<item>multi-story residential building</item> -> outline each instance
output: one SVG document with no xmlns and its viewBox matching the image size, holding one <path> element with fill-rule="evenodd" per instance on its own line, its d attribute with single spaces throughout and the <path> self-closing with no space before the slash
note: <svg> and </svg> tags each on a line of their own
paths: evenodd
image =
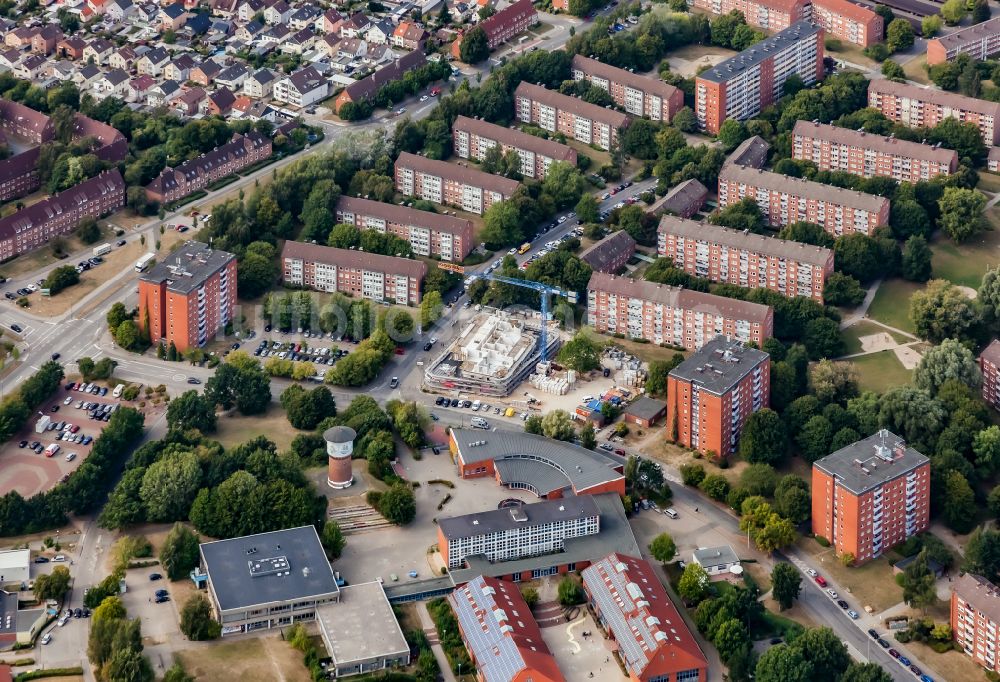
<svg viewBox="0 0 1000 682">
<path fill-rule="evenodd" d="M 736 449 L 742 429 L 750 415 L 769 405 L 770 385 L 770 361 L 767 353 L 745 345 L 742 341 L 718 336 L 669 372 L 667 382 L 667 425 L 676 424 L 676 442 L 683 446 L 725 458 Z"/>
<path fill-rule="evenodd" d="M 273 87 L 273 99 L 298 107 L 306 107 L 327 97 L 329 93 L 329 80 L 321 74 L 313 66 L 307 66 L 277 81 Z"/>
<path fill-rule="evenodd" d="M 842 171 L 868 178 L 878 176 L 889 177 L 901 182 L 915 183 L 955 172 L 958 166 L 958 153 L 953 150 L 831 125 L 799 120 L 793 129 L 792 158 L 814 162 L 819 170 Z"/>
<path fill-rule="evenodd" d="M 631 682 L 708 682 L 708 661 L 665 589 L 652 566 L 641 558 L 614 553 L 597 561 L 582 571 L 583 586 L 589 603 L 600 626 L 612 641 Z"/>
<path fill-rule="evenodd" d="M 419 68 L 426 64 L 426 57 L 422 50 L 415 50 L 383 66 L 365 78 L 352 82 L 337 95 L 334 101 L 335 112 L 339 112 L 342 106 L 347 103 L 371 102 L 379 90 L 386 84 L 392 81 L 400 79 L 406 72 Z"/>
<path fill-rule="evenodd" d="M 445 565 L 450 569 L 460 568 L 466 565 L 466 557 L 481 556 L 491 562 L 516 560 L 521 558 L 561 552 L 566 540 L 600 533 L 600 513 L 593 495 L 582 495 L 538 502 L 533 504 L 438 519 L 438 546 Z"/>
<path fill-rule="evenodd" d="M 829 36 L 865 47 L 882 40 L 884 35 L 884 19 L 868 7 L 856 4 L 848 0 L 812 0 L 812 21 L 823 27 Z"/>
<path fill-rule="evenodd" d="M 977 663 L 993 673 L 1000 672 L 1000 662 L 996 653 L 998 635 L 1000 635 L 1000 590 L 986 578 L 972 573 L 963 573 L 953 579 L 950 607 L 950 623 L 952 628 L 954 642 Z"/>
<path fill-rule="evenodd" d="M 584 80 L 609 92 L 613 100 L 629 114 L 659 121 L 669 122 L 677 111 L 684 106 L 683 91 L 662 81 L 615 67 L 581 55 L 574 55 L 571 66 L 574 80 Z"/>
<path fill-rule="evenodd" d="M 139 277 L 139 319 L 144 325 L 148 319 L 150 340 L 154 343 L 173 344 L 180 351 L 203 346 L 233 319 L 237 296 L 237 263 L 234 254 L 211 248 L 202 242 L 190 241 Z"/>
<path fill-rule="evenodd" d="M 807 21 L 800 21 L 697 76 L 695 87 L 695 111 L 699 126 L 712 134 L 716 134 L 726 119 L 744 120 L 751 118 L 782 96 L 785 81 L 791 74 L 797 74 L 807 86 L 823 78 L 824 29 Z"/>
<path fill-rule="evenodd" d="M 932 66 L 952 60 L 959 54 L 969 54 L 974 60 L 981 61 L 1000 52 L 1000 16 L 959 29 L 946 35 L 936 37 L 927 41 L 926 58 L 928 66 Z"/>
<path fill-rule="evenodd" d="M 530 0 L 519 0 L 478 23 L 478 27 L 482 28 L 486 35 L 488 48 L 492 51 L 501 44 L 521 34 L 528 28 L 538 22 L 538 16 L 537 11 Z M 452 43 L 451 50 L 452 56 L 456 59 L 460 59 L 461 55 L 460 51 L 462 36 L 460 36 Z"/>
<path fill-rule="evenodd" d="M 568 137 L 586 144 L 593 144 L 604 150 L 608 150 L 617 138 L 620 130 L 628 125 L 629 118 L 626 114 L 589 103 L 577 98 L 562 94 L 528 82 L 521 82 L 515 91 L 515 113 L 519 121 L 532 124 L 550 132 L 560 132 Z"/>
<path fill-rule="evenodd" d="M 859 565 L 880 556 L 883 551 L 927 529 L 929 522 L 930 467 L 928 458 L 907 445 L 903 439 L 883 428 L 874 435 L 858 441 L 814 462 L 812 470 L 812 529 L 814 534 L 827 538 L 839 555 L 851 554 Z"/>
<path fill-rule="evenodd" d="M 740 231 L 707 223 L 700 223 L 672 216 L 663 216 L 658 227 L 658 256 L 671 258 L 675 266 L 696 277 L 751 288 L 767 288 L 789 297 L 804 296 L 822 303 L 826 278 L 834 271 L 834 253 L 832 249 Z"/>
<path fill-rule="evenodd" d="M 343 249 L 287 240 L 282 251 L 282 279 L 287 284 L 330 293 L 339 292 L 377 301 L 387 301 L 410 305 L 419 304 L 421 297 L 420 287 L 428 266 L 419 260 L 383 255 L 348 249 Z"/>
<path fill-rule="evenodd" d="M 113 168 L 61 192 L 22 209 L 0 220 L 0 260 L 30 251 L 43 245 L 56 236 L 68 234 L 76 230 L 82 220 L 89 217 L 98 218 L 121 208 L 125 202 L 125 184 L 117 168 Z"/>
<path fill-rule="evenodd" d="M 890 204 L 889 199 L 882 197 L 734 164 L 725 164 L 720 172 L 718 196 L 720 209 L 746 198 L 754 199 L 772 226 L 780 226 L 799 221 L 813 222 L 822 226 L 835 237 L 858 232 L 870 236 L 877 226 L 888 225 Z"/>
<path fill-rule="evenodd" d="M 798 21 L 807 20 L 811 17 L 811 8 L 809 0 L 688 0 L 688 5 L 715 15 L 727 14 L 735 10 L 740 11 L 749 25 L 759 27 L 772 32 L 783 31 Z"/>
<path fill-rule="evenodd" d="M 951 92 L 883 79 L 874 79 L 870 82 L 868 91 L 869 107 L 876 109 L 888 118 L 911 127 L 933 127 L 948 117 L 952 117 L 964 122 L 973 122 L 979 127 L 987 147 L 1000 143 L 1000 103 L 965 96 Z"/>
<path fill-rule="evenodd" d="M 444 261 L 461 262 L 473 249 L 473 227 L 470 220 L 356 197 L 341 196 L 336 207 L 336 218 L 338 222 L 352 224 L 361 229 L 375 229 L 381 232 L 393 234 L 408 241 L 419 256 L 438 256 Z"/>
<path fill-rule="evenodd" d="M 147 198 L 162 204 L 176 201 L 246 167 L 270 157 L 272 153 L 272 139 L 250 130 L 246 135 L 236 133 L 231 141 L 200 156 L 185 162 L 174 168 L 166 167 L 145 189 Z"/>
<path fill-rule="evenodd" d="M 635 252 L 636 248 L 636 242 L 626 230 L 619 230 L 596 242 L 580 253 L 579 259 L 591 266 L 594 271 L 613 274 L 622 269 Z"/>
<path fill-rule="evenodd" d="M 498 145 L 503 154 L 514 150 L 520 157 L 520 171 L 523 176 L 538 179 L 543 179 L 549 166 L 555 161 L 565 162 L 575 168 L 577 160 L 577 152 L 565 145 L 519 131 L 490 123 L 482 120 L 458 116 L 453 123 L 453 142 L 455 155 L 461 158 L 483 160 L 490 149 Z"/>
<path fill-rule="evenodd" d="M 541 631 L 517 585 L 480 574 L 454 591 L 447 598 L 455 614 L 460 634 L 476 670 L 477 679 L 483 682 L 566 682 L 564 677 L 542 636 Z"/>
<path fill-rule="evenodd" d="M 744 343 L 752 341 L 759 346 L 773 334 L 773 309 L 768 306 L 672 286 L 594 272 L 588 284 L 587 322 L 599 332 L 612 334 L 619 333 L 633 339 L 643 339 L 653 343 L 682 346 L 688 350 L 697 350 L 717 336 L 729 336 Z"/>
<path fill-rule="evenodd" d="M 494 203 L 510 198 L 521 184 L 516 181 L 477 170 L 404 152 L 399 155 L 395 164 L 395 189 L 403 195 L 413 196 L 436 203 L 451 205 L 476 214 L 481 215 Z"/>
<path fill-rule="evenodd" d="M 982 374 L 982 396 L 984 401 L 1000 411 L 1000 341 L 994 339 L 982 352 L 979 357 L 979 364 Z"/>
<path fill-rule="evenodd" d="M 656 201 L 648 208 L 647 212 L 655 216 L 667 213 L 685 218 L 690 218 L 701 210 L 708 197 L 708 189 L 696 179 L 692 178 L 677 185 L 665 195 Z"/>
</svg>

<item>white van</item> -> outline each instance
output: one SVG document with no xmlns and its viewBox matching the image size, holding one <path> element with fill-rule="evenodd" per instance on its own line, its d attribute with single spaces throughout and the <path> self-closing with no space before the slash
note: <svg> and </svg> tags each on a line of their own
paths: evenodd
<svg viewBox="0 0 1000 682">
<path fill-rule="evenodd" d="M 476 400 L 472 403 L 471 407 L 473 411 L 479 411 L 479 410 L 481 406 L 481 402 L 480 400 Z"/>
<path fill-rule="evenodd" d="M 663 511 L 664 514 L 673 519 L 679 518 L 679 514 L 677 512 L 674 508 L 668 508 Z"/>
<path fill-rule="evenodd" d="M 471 425 L 475 428 L 485 429 L 488 430 L 490 426 L 487 420 L 486 420 L 481 417 L 472 417 L 471 421 Z"/>
<path fill-rule="evenodd" d="M 112 396 L 115 398 L 119 398 L 122 394 L 125 387 L 124 384 L 119 384 L 113 389 Z"/>
</svg>

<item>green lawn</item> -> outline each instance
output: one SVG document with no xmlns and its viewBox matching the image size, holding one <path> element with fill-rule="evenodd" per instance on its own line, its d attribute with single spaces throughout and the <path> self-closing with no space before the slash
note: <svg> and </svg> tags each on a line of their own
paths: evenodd
<svg viewBox="0 0 1000 682">
<path fill-rule="evenodd" d="M 984 171 L 980 173 L 980 179 L 976 188 L 986 192 L 1000 192 L 1000 175 Z"/>
<path fill-rule="evenodd" d="M 882 282 L 868 311 L 868 316 L 889 326 L 911 333 L 916 332 L 908 316 L 909 301 L 910 297 L 921 285 L 899 279 L 893 279 Z"/>
<path fill-rule="evenodd" d="M 904 368 L 893 351 L 887 350 L 847 360 L 858 368 L 859 380 L 859 386 L 862 391 L 869 390 L 881 393 L 889 388 L 910 383 L 912 376 L 912 371 Z"/>
<path fill-rule="evenodd" d="M 904 343 L 911 340 L 897 333 L 890 332 L 881 326 L 869 321 L 861 320 L 849 327 L 842 330 L 842 337 L 845 343 L 846 350 L 844 354 L 849 355 L 864 352 L 859 338 L 869 336 L 880 333 L 889 333 L 897 343 Z"/>
<path fill-rule="evenodd" d="M 946 237 L 939 235 L 932 243 L 933 258 L 932 259 L 933 277 L 948 280 L 956 284 L 978 289 L 983 276 L 989 267 L 995 267 L 1000 261 L 1000 228 L 1000 214 L 991 209 L 987 214 L 988 219 L 995 228 L 977 236 L 971 241 L 958 245 Z"/>
</svg>

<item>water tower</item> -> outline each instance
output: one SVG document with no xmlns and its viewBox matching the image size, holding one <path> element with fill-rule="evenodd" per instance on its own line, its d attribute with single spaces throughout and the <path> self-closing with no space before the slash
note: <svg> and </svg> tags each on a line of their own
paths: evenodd
<svg viewBox="0 0 1000 682">
<path fill-rule="evenodd" d="M 335 426 L 325 431 L 323 435 L 327 445 L 328 461 L 328 485 L 335 489 L 343 489 L 352 485 L 353 481 L 352 464 L 353 442 L 357 434 L 353 429 L 345 426 Z"/>
</svg>

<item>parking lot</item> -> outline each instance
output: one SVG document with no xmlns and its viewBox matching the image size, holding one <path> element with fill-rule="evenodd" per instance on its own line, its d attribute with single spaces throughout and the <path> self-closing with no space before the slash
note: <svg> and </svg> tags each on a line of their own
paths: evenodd
<svg viewBox="0 0 1000 682">
<path fill-rule="evenodd" d="M 117 409 L 118 400 L 106 386 L 99 388 L 97 394 L 80 391 L 67 382 L 37 411 L 43 416 L 34 415 L 20 432 L 0 448 L 0 495 L 17 490 L 24 498 L 48 490 L 75 470 L 86 457 L 113 411 Z"/>
<path fill-rule="evenodd" d="M 310 362 L 317 366 L 317 371 L 322 375 L 324 366 L 331 366 L 342 357 L 349 354 L 349 350 L 338 347 L 330 336 L 319 332 L 304 331 L 299 335 L 301 339 L 286 341 L 267 338 L 261 339 L 252 354 L 264 360 L 272 358 L 302 362 Z M 329 339 L 325 345 L 319 342 L 324 338 Z M 233 349 L 239 348 L 237 344 L 233 344 Z"/>
</svg>

